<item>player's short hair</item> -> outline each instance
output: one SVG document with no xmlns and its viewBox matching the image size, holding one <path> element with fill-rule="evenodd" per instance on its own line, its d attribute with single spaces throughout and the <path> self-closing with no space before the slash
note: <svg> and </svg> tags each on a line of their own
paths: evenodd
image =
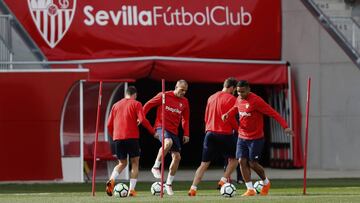
<svg viewBox="0 0 360 203">
<path fill-rule="evenodd" d="M 250 87 L 249 82 L 245 80 L 241 80 L 237 83 L 237 87 Z"/>
<path fill-rule="evenodd" d="M 130 96 L 131 96 L 137 93 L 137 90 L 135 86 L 129 86 L 126 90 L 126 92 L 125 93 Z"/>
<path fill-rule="evenodd" d="M 223 87 L 228 88 L 233 87 L 235 88 L 237 84 L 237 80 L 233 77 L 231 77 L 227 78 L 224 82 Z"/>
<path fill-rule="evenodd" d="M 188 86 L 188 83 L 183 79 L 181 79 L 177 81 L 175 88 L 179 86 L 181 84 L 186 84 L 184 85 Z"/>
</svg>

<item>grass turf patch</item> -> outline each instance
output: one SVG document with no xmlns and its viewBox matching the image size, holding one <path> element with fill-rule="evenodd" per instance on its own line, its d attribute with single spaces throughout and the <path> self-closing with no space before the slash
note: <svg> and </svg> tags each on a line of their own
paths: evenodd
<svg viewBox="0 0 360 203">
<path fill-rule="evenodd" d="M 152 196 L 150 192 L 150 187 L 153 182 L 139 182 L 137 185 L 138 196 L 133 198 L 120 198 L 108 197 L 105 193 L 105 183 L 101 182 L 96 184 L 96 197 L 91 196 L 91 183 L 75 184 L 63 183 L 41 184 L 40 183 L 34 184 L 21 183 L 13 184 L 0 184 L 0 202 L 62 202 L 66 203 L 73 202 L 82 202 L 86 203 L 99 202 L 156 202 L 160 201 L 165 202 L 218 202 L 222 201 L 231 202 L 287 202 L 322 202 L 326 203 L 337 202 L 357 202 L 360 198 L 360 179 L 314 179 L 308 180 L 307 195 L 302 195 L 303 188 L 302 187 L 303 181 L 298 179 L 296 180 L 272 180 L 272 185 L 269 196 L 264 197 L 260 196 L 250 197 L 243 197 L 239 196 L 246 190 L 244 185 L 235 184 L 237 191 L 237 195 L 232 198 L 223 198 L 216 189 L 217 181 L 209 181 L 201 182 L 199 186 L 198 192 L 196 197 L 188 197 L 187 192 L 191 184 L 189 181 L 175 181 L 173 187 L 175 192 L 175 196 L 169 196 L 165 194 L 162 200 L 157 196 Z"/>
</svg>

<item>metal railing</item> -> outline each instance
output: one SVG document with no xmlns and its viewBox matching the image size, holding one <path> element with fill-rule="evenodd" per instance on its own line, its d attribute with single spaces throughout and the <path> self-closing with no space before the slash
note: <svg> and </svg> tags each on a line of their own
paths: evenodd
<svg viewBox="0 0 360 203">
<path fill-rule="evenodd" d="M 330 20 L 335 26 L 342 34 L 351 46 L 359 53 L 360 53 L 360 27 L 358 23 L 351 17 L 330 17 Z"/>
<path fill-rule="evenodd" d="M 304 4 L 317 19 L 320 23 L 335 40 L 360 70 L 360 25 L 356 22 L 352 16 L 353 5 L 346 4 L 344 0 L 301 0 Z"/>
<path fill-rule="evenodd" d="M 0 15 L 0 62 L 7 62 L 5 61 L 12 62 L 13 60 L 13 56 L 12 37 L 11 26 L 12 16 L 10 15 Z M 11 69 L 13 68 L 13 64 L 4 64 L 0 63 L 0 69 Z"/>
</svg>

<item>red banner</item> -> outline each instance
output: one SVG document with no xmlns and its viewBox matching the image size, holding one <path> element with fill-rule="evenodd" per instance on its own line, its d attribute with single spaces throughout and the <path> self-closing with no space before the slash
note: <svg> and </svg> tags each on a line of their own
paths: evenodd
<svg viewBox="0 0 360 203">
<path fill-rule="evenodd" d="M 138 0 L 29 0 L 24 1 L 4 0 L 7 5 L 49 60 L 97 59 L 102 58 L 111 58 L 143 56 L 165 56 L 211 58 L 267 60 L 276 60 L 281 58 L 281 0 L 211 0 L 182 1 Z"/>
</svg>

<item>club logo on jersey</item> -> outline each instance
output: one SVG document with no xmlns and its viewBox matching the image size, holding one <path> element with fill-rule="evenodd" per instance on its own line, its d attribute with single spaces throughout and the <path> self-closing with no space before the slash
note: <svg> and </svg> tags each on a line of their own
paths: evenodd
<svg viewBox="0 0 360 203">
<path fill-rule="evenodd" d="M 69 28 L 72 22 L 75 12 L 76 4 L 76 0 L 28 0 L 28 6 L 33 20 L 39 32 L 46 43 L 53 49 L 61 40 L 65 35 Z"/>
<path fill-rule="evenodd" d="M 181 103 L 179 103 L 180 108 L 182 108 L 183 104 Z"/>
<path fill-rule="evenodd" d="M 248 109 L 250 105 L 249 104 L 248 102 L 246 105 L 245 103 L 245 108 Z"/>
</svg>

